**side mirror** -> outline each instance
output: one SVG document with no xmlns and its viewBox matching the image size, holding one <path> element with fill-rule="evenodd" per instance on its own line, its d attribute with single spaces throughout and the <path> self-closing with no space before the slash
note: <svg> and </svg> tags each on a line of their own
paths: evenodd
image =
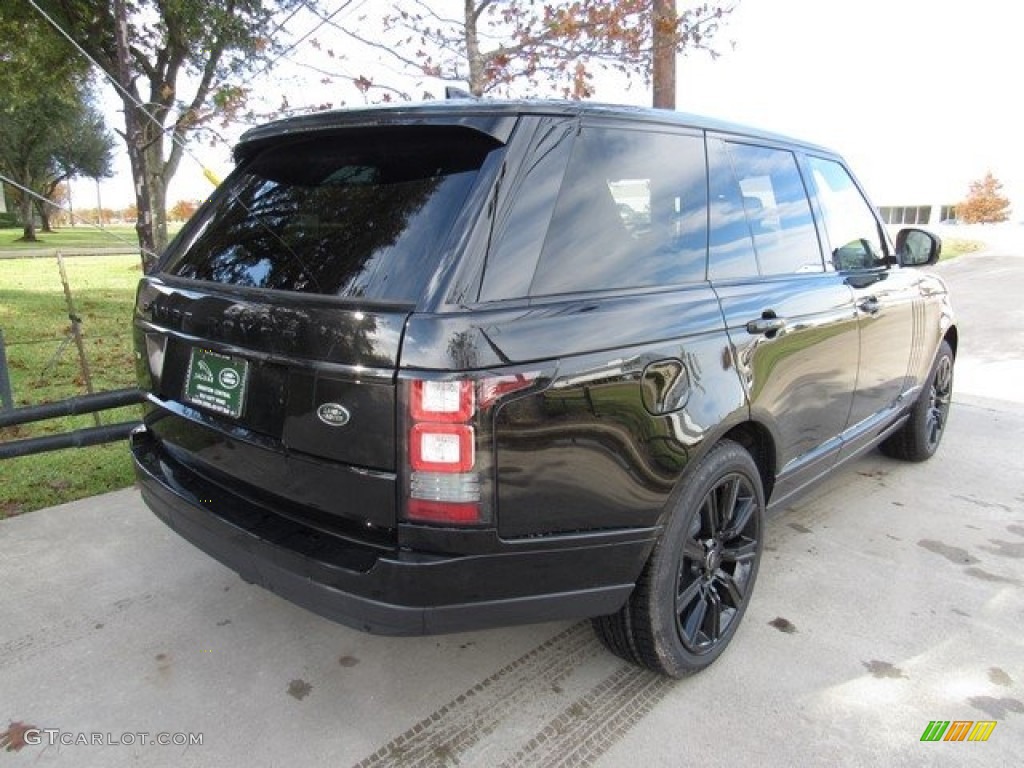
<svg viewBox="0 0 1024 768">
<path fill-rule="evenodd" d="M 896 252 L 901 266 L 922 266 L 933 265 L 939 260 L 942 245 L 941 240 L 938 236 L 924 230 L 913 228 L 906 228 L 899 231 L 896 238 Z"/>
</svg>

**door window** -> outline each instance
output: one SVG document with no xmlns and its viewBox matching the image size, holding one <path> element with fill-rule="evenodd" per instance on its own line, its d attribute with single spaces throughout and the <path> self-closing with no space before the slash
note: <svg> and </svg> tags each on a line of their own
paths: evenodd
<svg viewBox="0 0 1024 768">
<path fill-rule="evenodd" d="M 759 276 L 759 271 L 750 228 L 744 209 L 742 196 L 725 143 L 719 140 L 708 140 L 710 206 L 710 242 L 709 277 L 713 280 L 741 279 Z"/>
<path fill-rule="evenodd" d="M 810 156 L 808 162 L 824 220 L 825 228 L 831 248 L 831 267 L 839 271 L 875 268 L 886 265 L 885 249 L 878 222 L 847 170 L 838 162 Z"/>
<path fill-rule="evenodd" d="M 736 143 L 727 143 L 748 224 L 752 235 L 761 275 L 791 274 L 824 271 L 820 248 L 806 191 L 793 153 L 787 150 Z"/>
</svg>

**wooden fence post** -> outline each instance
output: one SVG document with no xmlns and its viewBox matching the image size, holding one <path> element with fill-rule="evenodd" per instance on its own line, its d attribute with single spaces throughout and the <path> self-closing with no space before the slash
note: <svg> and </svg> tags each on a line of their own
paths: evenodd
<svg viewBox="0 0 1024 768">
<path fill-rule="evenodd" d="M 74 340 L 78 351 L 81 370 L 87 393 L 94 394 L 90 369 L 87 359 L 81 332 L 81 319 L 76 313 L 72 296 L 61 251 L 57 250 L 56 254 L 59 270 L 67 305 L 68 315 Z M 93 413 L 95 425 L 100 427 L 100 418 L 98 413 Z"/>
</svg>

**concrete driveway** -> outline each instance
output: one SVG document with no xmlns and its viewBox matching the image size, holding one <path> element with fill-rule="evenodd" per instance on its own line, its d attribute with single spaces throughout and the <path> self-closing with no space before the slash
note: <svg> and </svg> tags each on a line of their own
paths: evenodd
<svg viewBox="0 0 1024 768">
<path fill-rule="evenodd" d="M 732 765 L 1019 765 L 1024 721 L 1024 379 L 1018 367 L 1024 345 L 1019 315 L 1024 286 L 1024 247 L 964 258 L 940 268 L 952 282 L 964 328 L 955 407 L 943 448 L 932 462 L 910 466 L 872 454 L 770 521 L 765 557 L 753 602 L 731 649 L 715 666 L 695 678 L 671 683 L 624 664 L 603 651 L 585 624 L 560 623 L 431 638 L 401 639 L 370 637 L 323 620 L 241 580 L 170 532 L 145 509 L 133 489 L 0 521 L 0 742 L 20 749 L 0 753 L 0 765 L 146 766 L 379 766 Z M 996 721 L 987 742 L 921 742 L 926 726 L 933 721 Z"/>
</svg>

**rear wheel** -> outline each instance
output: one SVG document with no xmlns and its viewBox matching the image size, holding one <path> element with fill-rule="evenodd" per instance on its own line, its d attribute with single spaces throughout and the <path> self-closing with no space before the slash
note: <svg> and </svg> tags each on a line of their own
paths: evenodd
<svg viewBox="0 0 1024 768">
<path fill-rule="evenodd" d="M 747 452 L 739 445 L 727 440 L 717 444 L 702 461 L 677 498 L 676 506 L 627 605 L 615 615 L 594 619 L 594 625 L 600 639 L 617 655 L 672 677 L 681 677 L 702 670 L 718 658 L 733 638 L 747 606 L 755 581 L 763 544 L 764 499 L 759 470 Z"/>
<path fill-rule="evenodd" d="M 954 357 L 950 345 L 943 340 L 925 386 L 911 410 L 910 417 L 900 429 L 880 444 L 881 451 L 891 457 L 908 461 L 920 462 L 929 459 L 937 451 L 948 420 L 952 396 Z"/>
</svg>

